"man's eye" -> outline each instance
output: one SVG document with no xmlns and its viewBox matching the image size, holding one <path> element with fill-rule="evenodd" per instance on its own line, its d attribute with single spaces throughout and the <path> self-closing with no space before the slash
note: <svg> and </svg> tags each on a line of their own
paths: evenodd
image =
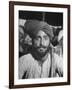
<svg viewBox="0 0 72 90">
<path fill-rule="evenodd" d="M 34 39 L 38 40 L 41 38 L 37 37 Z"/>
</svg>

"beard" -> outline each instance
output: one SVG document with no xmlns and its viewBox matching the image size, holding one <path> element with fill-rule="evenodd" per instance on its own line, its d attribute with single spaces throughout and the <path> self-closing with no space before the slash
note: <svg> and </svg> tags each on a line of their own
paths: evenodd
<svg viewBox="0 0 72 90">
<path fill-rule="evenodd" d="M 48 53 L 50 53 L 51 48 L 49 43 L 48 47 L 44 46 L 36 47 L 32 46 L 31 51 L 32 56 L 37 60 L 40 61 L 38 60 L 44 61 L 46 60 L 43 60 L 44 57 L 48 55 Z"/>
<path fill-rule="evenodd" d="M 50 46 L 50 44 L 48 47 L 44 46 L 36 47 L 34 47 L 34 52 L 36 52 L 38 56 L 43 57 L 49 52 Z"/>
</svg>

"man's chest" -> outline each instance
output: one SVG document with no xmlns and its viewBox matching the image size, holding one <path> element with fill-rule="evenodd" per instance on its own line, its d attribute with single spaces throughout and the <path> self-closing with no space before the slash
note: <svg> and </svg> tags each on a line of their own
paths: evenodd
<svg viewBox="0 0 72 90">
<path fill-rule="evenodd" d="M 37 62 L 37 61 L 30 63 L 31 64 L 27 67 L 26 74 L 26 78 L 44 78 L 49 77 L 50 73 L 51 64 L 51 60 L 47 60 L 47 61 L 42 64 L 42 65 Z"/>
</svg>

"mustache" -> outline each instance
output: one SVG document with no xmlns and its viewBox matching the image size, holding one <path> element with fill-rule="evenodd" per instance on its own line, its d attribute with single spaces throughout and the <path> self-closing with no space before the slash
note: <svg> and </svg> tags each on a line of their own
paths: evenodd
<svg viewBox="0 0 72 90">
<path fill-rule="evenodd" d="M 37 48 L 49 48 L 47 46 L 41 45 L 42 46 L 37 46 Z"/>
</svg>

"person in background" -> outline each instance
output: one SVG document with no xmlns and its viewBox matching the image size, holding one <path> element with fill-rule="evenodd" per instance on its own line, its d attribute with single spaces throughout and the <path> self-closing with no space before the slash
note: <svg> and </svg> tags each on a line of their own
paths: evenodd
<svg viewBox="0 0 72 90">
<path fill-rule="evenodd" d="M 60 55 L 63 56 L 63 30 L 61 30 L 58 35 L 58 40 L 60 48 Z"/>
<path fill-rule="evenodd" d="M 58 35 L 57 38 L 57 40 L 58 44 L 54 47 L 55 51 L 59 56 L 63 57 L 63 30 L 61 30 Z"/>
<path fill-rule="evenodd" d="M 19 56 L 20 58 L 23 54 L 23 50 L 24 52 L 23 48 L 24 36 L 24 31 L 22 26 L 20 24 L 19 27 Z"/>
<path fill-rule="evenodd" d="M 19 26 L 19 57 L 20 57 L 28 53 L 29 53 L 29 49 L 31 48 L 31 37 L 30 39 L 29 35 L 27 35 L 24 31 L 24 27 L 20 25 Z"/>
<path fill-rule="evenodd" d="M 56 76 L 62 77 L 63 75 L 63 69 L 60 63 L 62 63 L 62 60 L 56 53 L 52 52 L 52 50 L 51 41 L 54 36 L 53 33 L 53 31 L 49 24 L 43 21 L 35 20 L 27 20 L 24 26 L 24 29 L 27 34 L 29 34 L 29 35 L 32 39 L 32 44 L 31 53 L 26 54 L 19 58 L 19 66 L 18 71 L 19 79 L 23 79 L 34 78 L 43 78 L 54 77 L 58 77 Z"/>
</svg>

